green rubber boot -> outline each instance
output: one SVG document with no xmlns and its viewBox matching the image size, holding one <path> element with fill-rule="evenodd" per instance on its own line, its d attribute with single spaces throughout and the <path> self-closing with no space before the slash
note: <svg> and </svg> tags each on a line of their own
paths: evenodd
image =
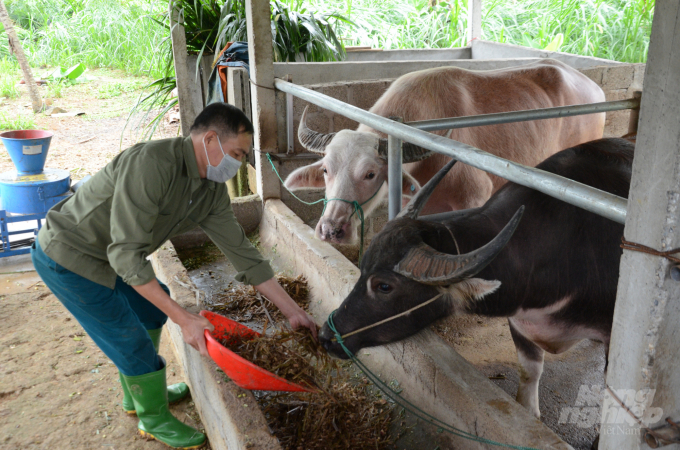
<svg viewBox="0 0 680 450">
<path fill-rule="evenodd" d="M 185 398 L 189 393 L 189 389 L 185 382 L 182 382 L 168 386 L 168 396 L 169 404 L 173 404 L 178 402 Z M 123 380 L 122 375 L 119 371 L 119 377 L 123 393 L 122 407 L 126 414 L 136 415 L 134 404 L 131 396 Z M 151 330 L 147 330 L 156 351 L 158 353 L 162 332 L 162 328 Z"/>
<path fill-rule="evenodd" d="M 202 447 L 206 441 L 206 436 L 202 433 L 176 419 L 169 411 L 166 378 L 165 362 L 162 357 L 163 368 L 159 371 L 137 376 L 129 376 L 122 375 L 122 379 L 131 395 L 139 419 L 138 430 L 143 437 L 157 440 L 173 448 L 182 449 L 194 449 Z"/>
</svg>

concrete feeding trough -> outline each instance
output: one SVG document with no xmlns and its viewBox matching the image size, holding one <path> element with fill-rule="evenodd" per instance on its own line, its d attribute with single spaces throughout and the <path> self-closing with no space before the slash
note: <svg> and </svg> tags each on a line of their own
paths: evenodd
<svg viewBox="0 0 680 450">
<path fill-rule="evenodd" d="M 396 380 L 403 390 L 402 395 L 412 403 L 456 427 L 486 438 L 506 443 L 544 449 L 567 449 L 571 447 L 478 371 L 430 330 L 405 341 L 360 352 L 359 356 L 369 368 L 387 381 Z M 265 202 L 259 231 L 262 249 L 276 249 L 271 254 L 279 267 L 284 266 L 295 275 L 302 274 L 307 278 L 312 297 L 310 310 L 319 324 L 335 309 L 350 291 L 359 275 L 359 269 L 333 247 L 314 238 L 312 228 L 307 225 L 281 201 L 273 200 Z M 271 435 L 265 419 L 250 391 L 243 390 L 224 377 L 213 362 L 203 358 L 183 341 L 178 326 L 169 322 L 167 328 L 192 391 L 192 396 L 214 449 L 280 449 L 278 441 Z M 182 265 L 172 244 L 168 242 L 151 258 L 158 277 L 169 286 L 173 298 L 190 311 L 198 313 L 202 307 L 201 296 Z M 443 448 L 487 449 L 487 444 L 477 443 L 457 437 L 438 433 L 436 429 L 428 426 L 424 431 Z M 179 245 L 197 245 L 206 238 L 199 233 L 174 241 Z M 257 214 L 257 209 L 238 206 L 234 209 L 241 220 L 246 221 L 243 211 Z"/>
</svg>

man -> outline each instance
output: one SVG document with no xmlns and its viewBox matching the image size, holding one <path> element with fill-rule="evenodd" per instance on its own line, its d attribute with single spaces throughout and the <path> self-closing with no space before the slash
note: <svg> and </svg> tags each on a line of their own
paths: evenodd
<svg viewBox="0 0 680 450">
<path fill-rule="evenodd" d="M 290 298 L 276 281 L 270 265 L 249 242 L 233 214 L 225 182 L 235 175 L 251 144 L 253 131 L 252 124 L 240 110 L 222 102 L 207 106 L 195 120 L 189 137 L 160 140 L 135 145 L 117 156 L 71 197 L 51 209 L 33 247 L 32 258 L 37 272 L 55 295 L 75 317 L 100 348 L 118 367 L 124 394 L 123 409 L 138 416 L 140 433 L 175 448 L 199 448 L 205 443 L 205 435 L 172 417 L 167 403 L 180 400 L 189 393 L 185 383 L 166 387 L 165 362 L 157 353 L 162 328 L 168 317 L 181 327 L 183 339 L 203 355 L 208 356 L 203 331 L 214 329 L 208 320 L 185 310 L 170 298 L 167 287 L 158 282 L 147 257 L 168 239 L 198 226 L 202 228 L 239 271 L 236 279 L 252 285 L 275 304 L 288 319 L 292 327 L 308 327 L 316 337 L 316 326 L 310 317 Z"/>
</svg>

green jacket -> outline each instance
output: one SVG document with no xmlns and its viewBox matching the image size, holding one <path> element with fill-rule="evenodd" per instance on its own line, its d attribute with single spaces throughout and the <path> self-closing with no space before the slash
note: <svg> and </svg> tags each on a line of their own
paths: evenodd
<svg viewBox="0 0 680 450">
<path fill-rule="evenodd" d="M 249 284 L 257 285 L 272 278 L 274 274 L 269 264 L 252 245 L 234 216 L 225 183 L 220 184 L 200 178 L 191 137 L 160 140 L 137 144 L 119 154 L 71 197 L 54 206 L 47 214 L 45 223 L 38 236 L 43 251 L 61 266 L 92 281 L 113 289 L 118 275 L 129 285 L 142 285 L 154 279 L 155 274 L 147 257 L 170 238 L 200 226 L 238 270 L 237 280 Z"/>
</svg>

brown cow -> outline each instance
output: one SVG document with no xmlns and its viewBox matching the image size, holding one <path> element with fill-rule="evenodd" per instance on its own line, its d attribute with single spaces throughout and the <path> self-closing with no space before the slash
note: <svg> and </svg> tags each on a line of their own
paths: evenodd
<svg viewBox="0 0 680 450">
<path fill-rule="evenodd" d="M 556 60 L 547 59 L 516 67 L 487 71 L 474 71 L 453 67 L 444 67 L 409 73 L 396 80 L 370 110 L 377 115 L 402 117 L 405 122 L 450 117 L 465 116 L 600 102 L 605 100 L 604 94 L 598 85 L 576 70 Z M 300 141 L 308 150 L 324 154 L 320 161 L 293 171 L 286 180 L 286 188 L 326 187 L 326 197 L 365 202 L 378 192 L 363 208 L 368 216 L 386 194 L 387 168 L 386 140 L 384 135 L 362 124 L 355 131 L 345 130 L 326 135 L 307 129 L 305 110 L 298 131 Z M 438 133 L 510 160 L 532 167 L 560 150 L 603 137 L 605 113 L 591 115 L 449 130 Z M 506 181 L 464 164 L 457 164 L 436 189 L 423 213 L 428 214 L 482 206 Z M 402 182 L 406 200 L 446 164 L 450 158 L 405 143 L 404 153 L 404 176 Z M 328 205 L 316 228 L 316 237 L 338 243 L 356 242 L 356 219 L 352 206 L 346 202 L 332 201 Z"/>
</svg>

